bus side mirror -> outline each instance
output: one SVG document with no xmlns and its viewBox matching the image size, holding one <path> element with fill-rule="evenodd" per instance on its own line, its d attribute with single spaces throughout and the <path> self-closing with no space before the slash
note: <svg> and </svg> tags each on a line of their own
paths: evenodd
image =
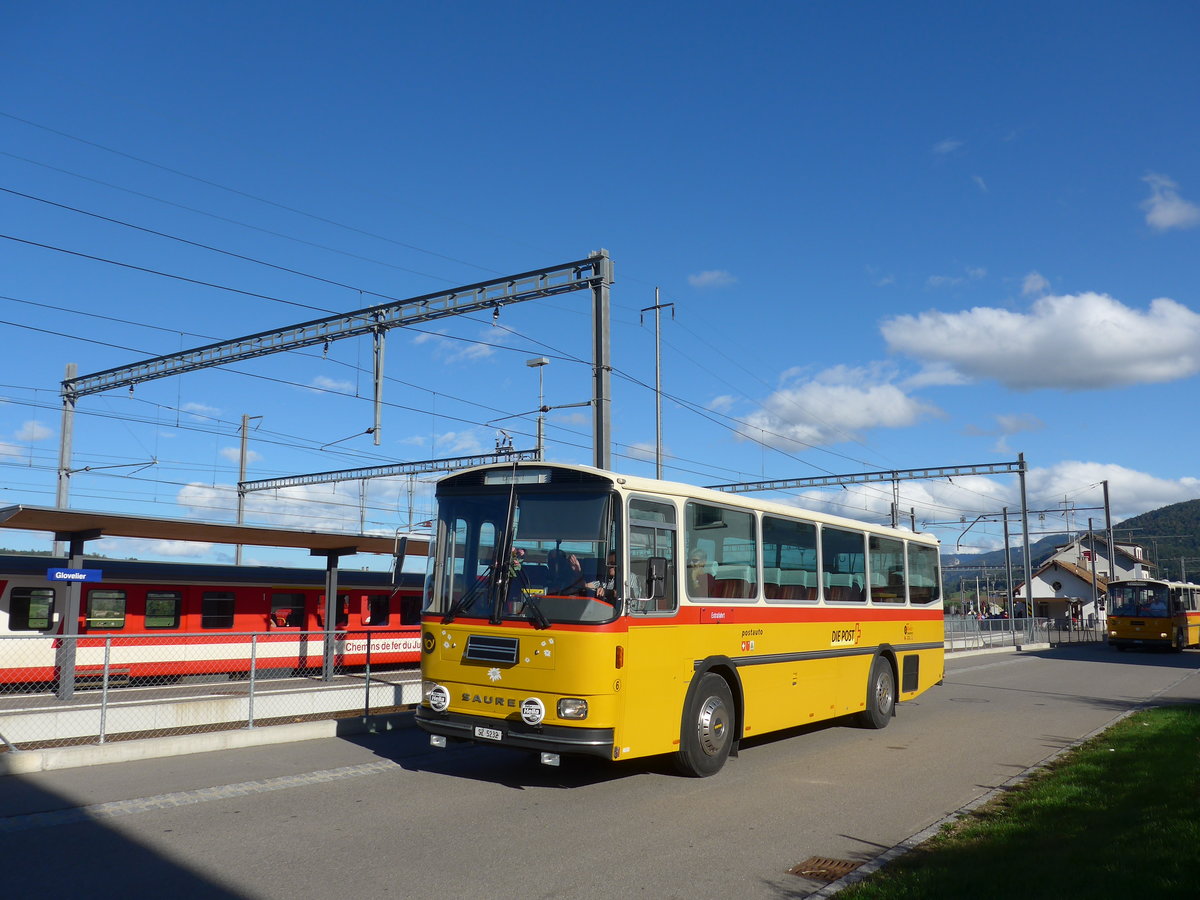
<svg viewBox="0 0 1200 900">
<path fill-rule="evenodd" d="M 648 583 L 649 599 L 658 600 L 666 596 L 667 559 L 663 557 L 649 557 L 648 562 Z"/>
</svg>

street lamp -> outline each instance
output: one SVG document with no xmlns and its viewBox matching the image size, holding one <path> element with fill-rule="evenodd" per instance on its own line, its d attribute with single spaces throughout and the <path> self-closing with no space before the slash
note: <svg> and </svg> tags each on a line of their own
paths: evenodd
<svg viewBox="0 0 1200 900">
<path fill-rule="evenodd" d="M 527 367 L 536 368 L 538 372 L 539 389 L 538 394 L 538 412 L 536 430 L 536 449 L 538 462 L 544 459 L 544 414 L 545 410 L 543 386 L 543 367 L 549 364 L 549 359 L 545 357 L 538 357 L 526 360 Z"/>
</svg>

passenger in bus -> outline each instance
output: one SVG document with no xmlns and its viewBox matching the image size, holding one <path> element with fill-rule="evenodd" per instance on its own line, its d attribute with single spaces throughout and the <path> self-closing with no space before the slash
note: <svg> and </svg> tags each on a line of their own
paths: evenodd
<svg viewBox="0 0 1200 900">
<path fill-rule="evenodd" d="M 716 586 L 714 576 L 708 572 L 708 560 L 707 555 L 703 550 L 695 549 L 689 554 L 687 566 L 687 590 L 690 597 L 711 597 L 715 595 Z"/>
</svg>

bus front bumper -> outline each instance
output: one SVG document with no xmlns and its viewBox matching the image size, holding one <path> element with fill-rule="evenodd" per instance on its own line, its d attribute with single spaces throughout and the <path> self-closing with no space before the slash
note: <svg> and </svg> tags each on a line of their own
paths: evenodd
<svg viewBox="0 0 1200 900">
<path fill-rule="evenodd" d="M 528 726 L 522 722 L 453 713 L 437 713 L 421 705 L 415 712 L 416 723 L 427 733 L 458 740 L 553 753 L 590 756 L 605 759 L 613 759 L 614 730 L 610 728 L 585 728 L 550 725 Z"/>
</svg>

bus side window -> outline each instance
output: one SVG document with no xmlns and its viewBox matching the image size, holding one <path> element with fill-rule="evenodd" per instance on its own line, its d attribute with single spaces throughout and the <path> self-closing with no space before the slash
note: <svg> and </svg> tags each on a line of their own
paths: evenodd
<svg viewBox="0 0 1200 900">
<path fill-rule="evenodd" d="M 626 579 L 625 592 L 629 611 L 637 613 L 672 613 L 677 609 L 676 538 L 677 532 L 675 507 L 671 504 L 639 498 L 630 500 L 629 515 L 630 520 L 628 550 L 630 577 Z M 650 577 L 662 574 L 661 580 Z M 653 568 L 650 560 L 655 560 Z"/>
</svg>

